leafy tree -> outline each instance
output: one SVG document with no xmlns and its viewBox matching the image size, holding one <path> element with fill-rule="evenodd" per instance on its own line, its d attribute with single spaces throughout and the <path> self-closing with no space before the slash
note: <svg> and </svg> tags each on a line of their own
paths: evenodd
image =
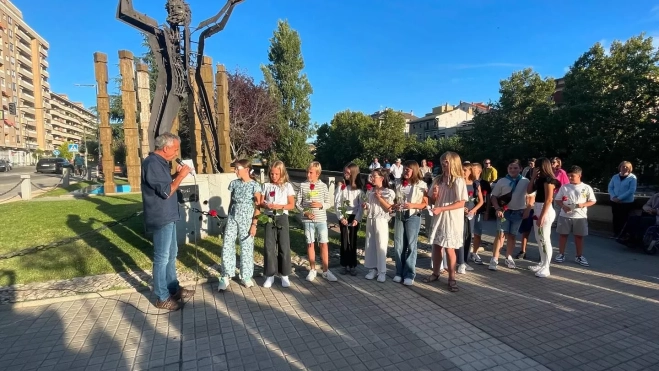
<svg viewBox="0 0 659 371">
<path fill-rule="evenodd" d="M 228 73 L 229 96 L 231 149 L 234 160 L 241 158 L 248 158 L 259 152 L 266 151 L 270 149 L 277 138 L 278 132 L 276 126 L 278 104 L 269 93 L 267 87 L 264 82 L 256 83 L 253 78 L 242 71 L 237 70 L 232 73 Z"/>
<path fill-rule="evenodd" d="M 271 94 L 278 104 L 278 114 L 276 128 L 279 135 L 274 147 L 271 151 L 271 158 L 278 158 L 284 161 L 287 166 L 301 168 L 306 167 L 313 157 L 308 148 L 306 141 L 313 133 L 313 128 L 310 123 L 310 101 L 309 97 L 313 91 L 306 74 L 302 73 L 304 62 L 301 52 L 301 41 L 298 32 L 292 29 L 287 21 L 280 20 L 272 38 L 268 54 L 269 64 L 261 67 L 265 81 Z"/>
<path fill-rule="evenodd" d="M 378 120 L 372 120 L 364 135 L 364 158 L 370 165 L 370 160 L 375 157 L 387 158 L 391 160 L 401 155 L 407 146 L 408 140 L 404 133 L 406 123 L 403 114 L 392 109 L 388 109 L 383 112 Z"/>
<path fill-rule="evenodd" d="M 327 169 L 338 170 L 350 162 L 359 162 L 360 167 L 364 167 L 364 163 L 368 160 L 364 158 L 364 141 L 368 128 L 372 125 L 373 119 L 364 113 L 349 111 L 350 110 L 337 113 L 329 124 L 323 124 L 318 128 L 315 145 L 316 145 L 316 157 Z"/>
<path fill-rule="evenodd" d="M 442 154 L 449 151 L 459 153 L 463 161 L 468 160 L 471 155 L 467 152 L 466 153 L 462 138 L 459 136 L 452 136 L 447 138 L 441 138 L 437 141 L 436 154 L 434 158 L 438 159 Z"/>
<path fill-rule="evenodd" d="M 69 144 L 74 144 L 71 142 L 65 142 L 61 144 L 60 144 L 58 148 L 56 149 L 58 149 L 60 153 L 57 157 L 64 158 L 68 160 L 72 159 L 74 156 L 68 149 Z"/>
</svg>

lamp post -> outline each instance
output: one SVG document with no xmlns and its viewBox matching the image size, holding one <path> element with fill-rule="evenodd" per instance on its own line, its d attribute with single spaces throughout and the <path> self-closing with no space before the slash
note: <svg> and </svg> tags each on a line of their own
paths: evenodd
<svg viewBox="0 0 659 371">
<path fill-rule="evenodd" d="M 98 88 L 96 84 L 74 84 L 74 86 L 79 87 L 91 87 L 95 88 L 96 95 L 98 95 Z M 87 168 L 87 180 L 91 180 L 91 172 L 89 171 L 87 153 L 84 158 L 85 167 Z M 96 121 L 97 131 L 97 139 L 101 138 L 100 137 L 98 131 L 100 119 L 98 111 L 98 106 L 96 109 L 96 117 L 97 123 Z M 86 152 L 88 149 L 86 138 L 86 128 L 83 124 L 84 134 L 84 141 Z M 97 161 L 96 172 L 98 178 L 99 172 L 99 166 Z M 98 144 L 98 148 L 99 156 L 100 158 L 100 153 L 101 145 L 99 140 Z"/>
</svg>

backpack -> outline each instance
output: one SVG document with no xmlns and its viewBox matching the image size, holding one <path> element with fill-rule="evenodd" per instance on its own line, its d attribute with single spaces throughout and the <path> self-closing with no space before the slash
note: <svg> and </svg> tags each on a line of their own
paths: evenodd
<svg viewBox="0 0 659 371">
<path fill-rule="evenodd" d="M 643 245 L 644 251 L 648 254 L 652 255 L 656 254 L 659 250 L 659 226 L 653 226 L 648 228 L 645 233 L 643 239 Z"/>
</svg>

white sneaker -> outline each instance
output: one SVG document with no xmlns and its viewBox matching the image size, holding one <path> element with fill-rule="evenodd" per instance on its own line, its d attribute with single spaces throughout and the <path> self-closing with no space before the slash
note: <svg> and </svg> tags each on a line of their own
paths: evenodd
<svg viewBox="0 0 659 371">
<path fill-rule="evenodd" d="M 378 276 L 377 281 L 380 282 L 385 282 L 386 280 L 386 275 L 385 273 L 382 273 L 378 274 Z"/>
<path fill-rule="evenodd" d="M 505 261 L 506 266 L 510 269 L 516 269 L 516 265 L 514 261 L 514 260 L 511 255 L 508 255 Z"/>
<path fill-rule="evenodd" d="M 458 266 L 457 273 L 460 274 L 466 274 L 466 264 L 463 263 Z"/>
<path fill-rule="evenodd" d="M 274 276 L 270 276 L 268 277 L 267 277 L 263 285 L 264 288 L 271 288 L 274 282 Z"/>
<path fill-rule="evenodd" d="M 483 263 L 481 257 L 477 254 L 471 253 L 470 258 L 470 260 L 474 262 L 475 264 L 482 265 Z"/>
<path fill-rule="evenodd" d="M 408 286 L 412 286 L 414 284 L 414 280 L 409 278 L 406 278 L 403 282 L 404 285 Z"/>
<path fill-rule="evenodd" d="M 290 281 L 288 276 L 282 276 L 281 279 L 282 283 L 282 287 L 286 288 L 290 287 Z"/>
<path fill-rule="evenodd" d="M 311 269 L 306 278 L 306 280 L 311 282 L 314 281 L 317 275 L 317 271 L 315 269 Z"/>
<path fill-rule="evenodd" d="M 533 272 L 537 272 L 541 270 L 542 266 L 540 265 L 533 265 L 535 266 L 531 266 L 530 265 L 529 270 Z"/>
<path fill-rule="evenodd" d="M 224 291 L 229 287 L 230 283 L 230 279 L 227 277 L 221 277 L 219 280 L 218 288 L 218 292 Z"/>
<path fill-rule="evenodd" d="M 249 279 L 245 281 L 243 281 L 243 283 L 246 288 L 250 288 L 254 286 L 253 280 Z"/>
<path fill-rule="evenodd" d="M 549 277 L 550 276 L 550 272 L 548 268 L 544 268 L 546 269 L 539 270 L 539 271 L 535 273 L 536 277 L 543 278 Z"/>
<path fill-rule="evenodd" d="M 377 271 L 374 269 L 370 269 L 368 274 L 364 277 L 368 280 L 370 280 L 374 279 L 377 274 Z"/>
<path fill-rule="evenodd" d="M 589 263 L 588 262 L 584 256 L 580 256 L 575 258 L 575 262 L 580 265 L 585 267 L 589 267 Z"/>
<path fill-rule="evenodd" d="M 328 270 L 322 273 L 322 277 L 331 282 L 335 282 L 339 280 L 337 278 L 328 268 Z"/>
<path fill-rule="evenodd" d="M 491 258 L 488 268 L 488 269 L 493 271 L 497 271 L 498 262 L 497 259 Z"/>
<path fill-rule="evenodd" d="M 402 277 L 400 276 L 396 276 L 393 278 L 393 282 L 398 283 L 400 283 L 402 281 Z"/>
<path fill-rule="evenodd" d="M 472 271 L 475 269 L 473 268 L 468 264 L 465 264 L 466 268 L 466 271 Z"/>
</svg>

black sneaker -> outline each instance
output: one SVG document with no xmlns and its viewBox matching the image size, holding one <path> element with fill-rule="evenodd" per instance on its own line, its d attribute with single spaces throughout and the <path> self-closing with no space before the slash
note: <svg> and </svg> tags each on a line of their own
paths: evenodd
<svg viewBox="0 0 659 371">
<path fill-rule="evenodd" d="M 351 269 L 350 267 L 350 273 L 352 276 L 356 276 L 357 275 L 357 271 L 356 267 L 352 267 Z"/>
<path fill-rule="evenodd" d="M 520 252 L 516 255 L 515 259 L 526 259 L 526 253 L 524 252 Z"/>
<path fill-rule="evenodd" d="M 346 267 L 344 267 L 340 270 L 340 274 L 342 275 L 346 275 L 350 273 L 350 268 Z"/>
<path fill-rule="evenodd" d="M 182 304 L 180 303 L 171 296 L 166 300 L 164 301 L 158 300 L 156 301 L 155 306 L 160 309 L 163 309 L 171 311 L 175 311 L 179 310 L 182 306 Z"/>
</svg>

